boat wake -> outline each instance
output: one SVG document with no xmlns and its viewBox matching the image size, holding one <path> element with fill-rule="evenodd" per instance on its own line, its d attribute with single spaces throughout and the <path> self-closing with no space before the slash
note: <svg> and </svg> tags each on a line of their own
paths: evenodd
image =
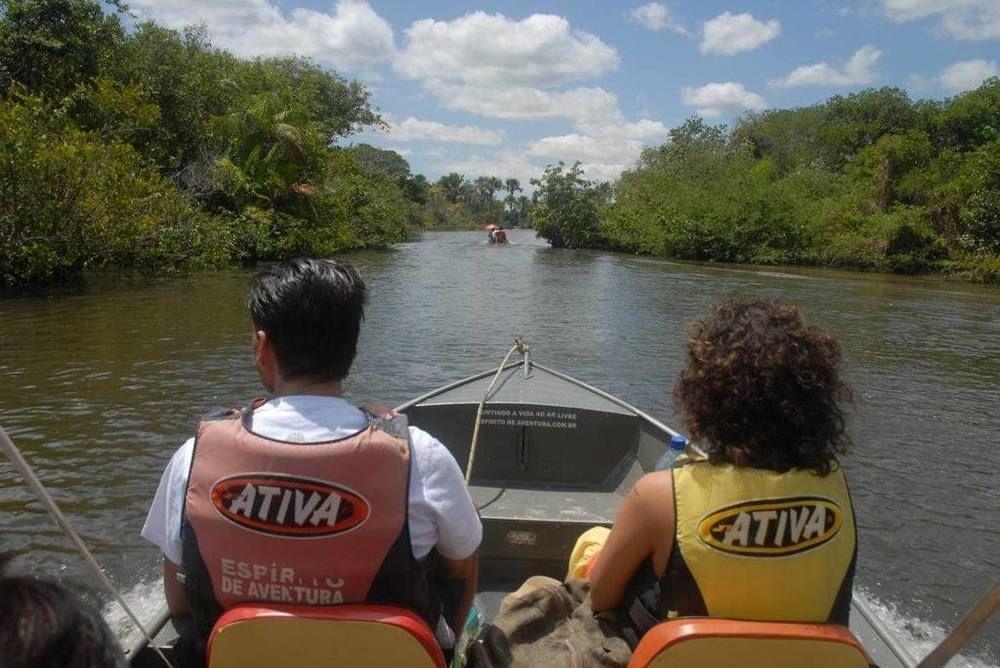
<svg viewBox="0 0 1000 668">
<path fill-rule="evenodd" d="M 139 620 L 147 627 L 160 610 L 163 603 L 163 582 L 161 576 L 148 580 L 143 580 L 127 589 L 121 591 L 122 596 Z M 103 617 L 124 648 L 139 640 L 142 634 L 117 602 L 107 600 L 102 611 Z"/>
<path fill-rule="evenodd" d="M 910 655 L 919 661 L 937 646 L 946 636 L 948 629 L 938 624 L 926 621 L 900 612 L 895 605 L 882 602 L 865 590 L 856 590 L 857 594 L 868 604 L 873 612 L 885 623 L 887 628 L 903 645 L 908 651 Z M 966 653 L 957 655 L 947 663 L 947 668 L 999 668 L 998 657 L 984 657 Z"/>
</svg>

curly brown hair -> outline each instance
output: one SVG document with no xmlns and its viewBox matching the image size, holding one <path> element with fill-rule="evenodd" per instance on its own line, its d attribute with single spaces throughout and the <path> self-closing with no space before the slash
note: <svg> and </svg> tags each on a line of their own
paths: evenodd
<svg viewBox="0 0 1000 668">
<path fill-rule="evenodd" d="M 842 405 L 853 398 L 849 387 L 839 378 L 840 348 L 836 341 L 817 328 L 804 323 L 797 306 L 764 299 L 729 300 L 716 305 L 710 315 L 691 324 L 687 346 L 687 362 L 673 391 L 674 402 L 689 428 L 693 439 L 701 443 L 712 462 L 774 470 L 811 469 L 819 475 L 829 474 L 849 445 Z"/>
</svg>

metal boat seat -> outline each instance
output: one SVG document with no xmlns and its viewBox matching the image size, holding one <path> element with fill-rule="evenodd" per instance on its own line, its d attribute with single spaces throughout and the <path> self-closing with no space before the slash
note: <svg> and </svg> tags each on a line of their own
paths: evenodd
<svg viewBox="0 0 1000 668">
<path fill-rule="evenodd" d="M 629 664 L 629 668 L 683 668 L 689 666 L 709 668 L 868 668 L 871 664 L 861 644 L 845 626 L 827 624 L 760 622 L 714 618 L 684 618 L 662 623 L 652 629 L 642 638 Z"/>
<path fill-rule="evenodd" d="M 317 668 L 339 666 L 445 668 L 445 659 L 433 633 L 422 619 L 410 611 L 385 605 L 354 604 L 320 607 L 244 604 L 233 608 L 222 615 L 213 628 L 208 645 L 208 668 L 273 668 L 277 666 L 308 666 Z"/>
</svg>

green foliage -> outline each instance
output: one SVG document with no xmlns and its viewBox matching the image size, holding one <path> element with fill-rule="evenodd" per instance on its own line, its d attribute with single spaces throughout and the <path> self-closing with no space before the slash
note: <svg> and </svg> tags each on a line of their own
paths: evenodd
<svg viewBox="0 0 1000 668">
<path fill-rule="evenodd" d="M 578 161 L 567 170 L 563 162 L 547 167 L 540 179 L 532 179 L 532 184 L 536 186 L 534 197 L 534 227 L 540 237 L 546 238 L 554 248 L 584 248 L 598 241 L 599 230 L 598 207 L 607 198 L 605 189 L 583 178 L 583 172 Z"/>
<path fill-rule="evenodd" d="M 106 14 L 98 3 L 87 0 L 0 0 L 0 96 L 6 96 L 14 86 L 21 86 L 29 92 L 51 99 L 59 99 L 73 91 L 79 84 L 92 82 L 118 53 L 125 33 L 116 17 Z"/>
<path fill-rule="evenodd" d="M 111 266 L 148 270 L 175 268 L 219 258 L 219 237 L 211 221 L 195 209 L 153 169 L 144 165 L 131 145 L 97 138 L 78 129 L 59 127 L 40 98 L 0 101 L 0 285 L 53 282 L 75 278 L 88 268 Z"/>
<path fill-rule="evenodd" d="M 487 223 L 500 224 L 510 221 L 504 200 L 497 199 L 497 195 L 505 190 L 505 182 L 497 177 L 489 176 L 480 176 L 472 180 L 467 180 L 465 176 L 457 173 L 450 173 L 441 177 L 429 190 L 425 210 L 420 214 L 421 226 L 428 228 L 449 229 L 482 229 Z M 508 179 L 507 182 L 516 182 L 516 179 Z"/>
<path fill-rule="evenodd" d="M 154 270 L 231 261 L 244 263 L 304 254 L 327 255 L 349 248 L 374 247 L 401 240 L 430 197 L 430 185 L 397 154 L 370 147 L 349 153 L 332 145 L 360 129 L 383 125 L 363 86 L 300 57 L 241 59 L 211 46 L 203 29 L 168 30 L 147 21 L 126 32 L 116 14 L 107 12 L 94 0 L 0 0 L 0 285 L 17 285 L 73 279 L 91 268 L 110 266 Z M 111 0 L 104 7 L 123 12 L 122 3 Z"/>
<path fill-rule="evenodd" d="M 692 118 L 673 130 L 666 145 L 645 150 L 634 168 L 624 173 L 615 187 L 613 200 L 599 209 L 599 228 L 588 227 L 586 245 L 691 259 L 762 263 L 805 263 L 912 274 L 945 270 L 978 280 L 996 281 L 1000 230 L 1000 79 L 991 79 L 975 90 L 942 103 L 912 102 L 902 90 L 886 89 L 864 91 L 801 109 L 769 111 L 745 116 L 731 131 Z M 546 210 L 543 225 L 553 216 Z"/>
<path fill-rule="evenodd" d="M 353 156 L 358 166 L 365 174 L 371 175 L 382 173 L 399 182 L 404 182 L 411 177 L 410 166 L 406 159 L 395 151 L 379 148 L 368 144 L 362 143 L 347 149 Z"/>
</svg>

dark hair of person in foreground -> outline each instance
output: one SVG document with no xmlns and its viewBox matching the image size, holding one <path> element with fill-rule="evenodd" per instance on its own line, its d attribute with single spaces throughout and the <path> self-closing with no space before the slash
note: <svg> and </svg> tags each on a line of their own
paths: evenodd
<svg viewBox="0 0 1000 668">
<path fill-rule="evenodd" d="M 248 307 L 255 329 L 265 331 L 272 344 L 284 378 L 303 377 L 319 382 L 342 380 L 347 376 L 354 359 L 366 300 L 366 288 L 356 268 L 332 259 L 294 259 L 263 269 L 253 279 L 249 288 Z"/>
<path fill-rule="evenodd" d="M 676 406 L 688 426 L 692 439 L 701 445 L 711 461 L 784 472 L 793 468 L 811 469 L 821 476 L 830 473 L 838 455 L 845 453 L 849 444 L 841 405 L 852 400 L 851 390 L 839 377 L 840 347 L 830 336 L 804 322 L 797 307 L 770 299 L 729 300 L 716 305 L 710 314 L 692 324 L 687 343 L 687 363 L 672 393 Z"/>
<path fill-rule="evenodd" d="M 0 668 L 124 668 L 126 663 L 117 641 L 96 607 L 81 598 L 80 592 L 53 581 L 29 576 L 11 576 L 3 575 L 10 557 L 0 554 Z"/>
</svg>

